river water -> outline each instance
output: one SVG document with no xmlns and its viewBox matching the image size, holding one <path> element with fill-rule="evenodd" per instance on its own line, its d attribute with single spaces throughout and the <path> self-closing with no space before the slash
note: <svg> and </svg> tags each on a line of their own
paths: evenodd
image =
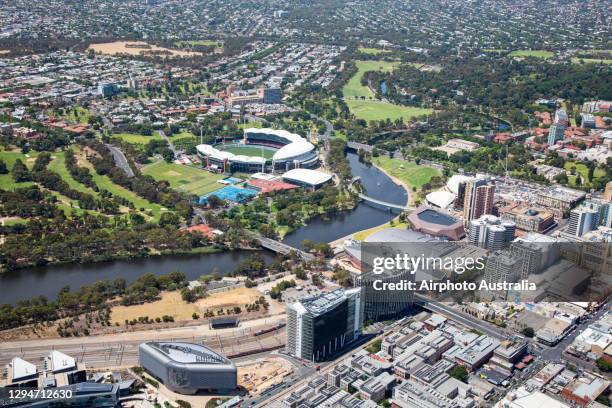
<svg viewBox="0 0 612 408">
<path fill-rule="evenodd" d="M 130 283 L 145 273 L 164 274 L 180 269 L 189 279 L 194 279 L 204 274 L 210 274 L 217 268 L 222 275 L 234 271 L 239 263 L 250 255 L 250 251 L 234 251 L 221 253 L 190 255 L 174 255 L 90 264 L 76 264 L 41 267 L 18 270 L 0 274 L 0 304 L 5 303 L 14 304 L 19 300 L 41 295 L 53 300 L 61 288 L 68 285 L 73 289 L 102 280 L 110 280 L 120 277 L 124 278 Z M 335 214 L 328 218 L 320 217 L 313 220 L 307 225 L 285 237 L 284 242 L 292 246 L 301 247 L 301 242 L 305 239 L 330 242 L 358 231 L 385 223 L 395 216 L 387 210 L 375 208 L 361 202 L 354 210 Z M 408 197 L 408 193 L 377 168 L 367 166 L 360 162 L 356 154 L 349 152 L 348 156 L 354 176 L 360 177 L 368 195 L 378 199 L 397 204 L 406 204 Z M 260 252 L 268 262 L 274 258 L 274 254 L 267 251 Z"/>
</svg>

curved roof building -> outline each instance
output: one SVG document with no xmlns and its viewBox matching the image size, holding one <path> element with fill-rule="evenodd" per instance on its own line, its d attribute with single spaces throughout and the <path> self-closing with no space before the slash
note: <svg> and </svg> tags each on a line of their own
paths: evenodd
<svg viewBox="0 0 612 408">
<path fill-rule="evenodd" d="M 286 171 L 295 168 L 309 168 L 318 165 L 318 153 L 315 146 L 299 135 L 287 131 L 268 128 L 250 128 L 245 130 L 244 144 L 249 144 L 272 147 L 277 150 L 270 160 L 257 156 L 251 156 L 237 155 L 217 148 L 211 145 L 201 144 L 196 147 L 198 154 L 206 160 L 206 166 L 213 169 L 217 169 L 226 172 L 236 171 L 255 172 L 260 172 L 266 169 Z"/>
<path fill-rule="evenodd" d="M 426 195 L 427 202 L 437 207 L 442 208 L 447 208 L 455 201 L 456 195 L 452 193 L 445 191 L 435 191 Z"/>
<path fill-rule="evenodd" d="M 237 369 L 231 361 L 206 346 L 198 344 L 179 342 L 147 342 L 139 345 L 139 354 L 140 364 L 152 375 L 159 380 L 169 389 L 175 392 L 185 394 L 192 394 L 200 390 L 229 390 L 237 388 Z"/>
<path fill-rule="evenodd" d="M 430 235 L 444 237 L 450 240 L 459 240 L 465 236 L 465 230 L 461 221 L 454 218 L 443 211 L 421 206 L 414 211 L 408 216 L 408 220 L 414 230 Z"/>
<path fill-rule="evenodd" d="M 326 173 L 320 171 L 300 168 L 296 168 L 288 171 L 282 175 L 283 181 L 289 183 L 298 185 L 309 188 L 315 189 L 329 182 L 332 178 L 332 176 Z"/>
</svg>

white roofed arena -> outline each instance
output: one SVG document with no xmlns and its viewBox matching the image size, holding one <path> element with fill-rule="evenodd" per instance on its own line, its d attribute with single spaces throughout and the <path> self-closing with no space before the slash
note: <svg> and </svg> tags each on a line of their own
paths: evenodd
<svg viewBox="0 0 612 408">
<path fill-rule="evenodd" d="M 243 139 L 232 144 L 238 149 L 247 147 L 260 148 L 261 154 L 246 155 L 233 153 L 226 148 L 227 145 L 216 145 L 202 144 L 197 146 L 198 155 L 203 159 L 204 166 L 211 170 L 225 172 L 271 172 L 278 171 L 283 172 L 298 168 L 315 168 L 319 162 L 318 153 L 315 146 L 299 135 L 287 131 L 267 128 L 250 128 L 245 131 Z M 273 150 L 274 152 L 271 158 L 264 157 L 264 150 Z"/>
</svg>

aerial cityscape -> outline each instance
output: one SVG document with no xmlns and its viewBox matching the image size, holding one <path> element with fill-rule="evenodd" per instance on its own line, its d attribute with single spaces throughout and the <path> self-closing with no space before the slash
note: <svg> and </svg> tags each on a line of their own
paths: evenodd
<svg viewBox="0 0 612 408">
<path fill-rule="evenodd" d="M 39 0 L 0 0 L 0 407 L 267 408 L 602 408 L 612 406 L 612 21 L 609 2 L 590 0 Z"/>
</svg>

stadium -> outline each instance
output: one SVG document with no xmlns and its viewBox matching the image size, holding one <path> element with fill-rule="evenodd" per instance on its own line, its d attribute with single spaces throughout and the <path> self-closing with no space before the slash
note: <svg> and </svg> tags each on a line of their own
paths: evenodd
<svg viewBox="0 0 612 408">
<path fill-rule="evenodd" d="M 314 145 L 299 135 L 287 131 L 267 128 L 250 128 L 245 130 L 243 140 L 213 145 L 201 144 L 196 147 L 198 154 L 203 159 L 204 167 L 212 171 L 229 173 L 238 172 L 244 172 L 248 173 L 259 172 L 287 171 L 297 168 L 312 168 L 318 166 L 318 153 Z"/>
<path fill-rule="evenodd" d="M 235 389 L 237 385 L 237 369 L 231 361 L 204 345 L 179 342 L 148 342 L 140 344 L 139 351 L 139 359 L 142 366 L 147 372 L 159 380 L 170 390 L 182 394 L 193 394 L 200 390 L 213 391 L 226 391 Z"/>
</svg>

